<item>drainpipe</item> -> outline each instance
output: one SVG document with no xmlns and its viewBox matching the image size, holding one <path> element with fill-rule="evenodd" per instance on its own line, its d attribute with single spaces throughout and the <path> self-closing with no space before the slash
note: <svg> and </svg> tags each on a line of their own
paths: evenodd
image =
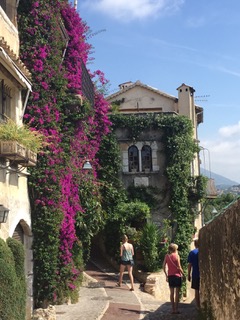
<svg viewBox="0 0 240 320">
<path fill-rule="evenodd" d="M 29 89 L 28 88 L 24 103 L 22 113 L 22 117 L 21 115 L 20 119 L 24 119 L 23 118 L 27 104 L 29 96 L 31 90 Z"/>
<path fill-rule="evenodd" d="M 63 52 L 61 64 L 63 63 L 66 53 L 69 41 L 66 41 L 66 44 Z"/>
<path fill-rule="evenodd" d="M 2 113 L 1 117 L 3 117 L 4 111 L 4 80 L 1 80 L 1 85 L 2 99 L 1 98 L 2 102 L 1 100 L 2 106 L 2 108 L 1 113 Z"/>
</svg>

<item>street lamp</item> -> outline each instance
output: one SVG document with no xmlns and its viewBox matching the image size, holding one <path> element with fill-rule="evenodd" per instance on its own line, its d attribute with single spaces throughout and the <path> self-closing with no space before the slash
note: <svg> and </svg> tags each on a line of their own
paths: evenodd
<svg viewBox="0 0 240 320">
<path fill-rule="evenodd" d="M 214 179 L 212 178 L 211 167 L 210 151 L 206 148 L 200 146 L 200 150 L 203 152 L 204 166 L 204 170 L 206 171 L 205 163 L 205 151 L 207 151 L 208 155 L 208 156 L 209 176 L 207 181 L 206 192 L 206 201 L 204 206 L 203 204 L 201 208 L 202 220 L 202 226 L 204 226 L 205 222 L 205 210 L 207 206 L 211 200 L 217 198 L 217 192 Z M 213 215 L 214 212 L 210 213 Z M 206 173 L 205 171 L 205 175 Z"/>
<path fill-rule="evenodd" d="M 2 205 L 0 205 L 0 223 L 6 223 L 8 217 L 9 211 L 10 210 Z"/>
<path fill-rule="evenodd" d="M 208 155 L 208 160 L 209 176 L 210 180 L 211 178 L 211 164 L 210 153 L 209 149 L 208 149 L 204 147 L 200 146 L 200 150 L 203 151 L 204 168 L 205 171 L 206 169 L 205 164 L 206 166 L 205 159 L 205 151 L 207 151 Z"/>
<path fill-rule="evenodd" d="M 83 170 L 92 170 L 93 169 L 91 164 L 90 161 L 85 161 L 87 162 L 84 162 L 83 166 Z"/>
<path fill-rule="evenodd" d="M 214 217 L 218 212 L 214 206 L 212 212 L 212 217 Z"/>
</svg>

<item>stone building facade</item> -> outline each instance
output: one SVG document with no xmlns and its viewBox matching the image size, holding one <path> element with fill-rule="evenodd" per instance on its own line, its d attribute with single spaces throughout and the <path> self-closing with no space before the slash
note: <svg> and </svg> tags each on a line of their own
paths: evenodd
<svg viewBox="0 0 240 320">
<path fill-rule="evenodd" d="M 121 178 L 126 188 L 131 185 L 138 186 L 149 186 L 159 188 L 158 201 L 159 205 L 155 212 L 152 212 L 153 216 L 153 220 L 156 224 L 161 225 L 163 219 L 168 218 L 170 214 L 168 206 L 169 201 L 168 186 L 168 182 L 164 172 L 166 167 L 165 160 L 164 146 L 162 140 L 163 131 L 146 128 L 140 135 L 136 142 L 129 139 L 128 129 L 122 129 L 118 128 L 116 132 L 121 152 L 122 166 Z M 122 114 L 130 115 L 131 114 L 144 116 L 150 113 L 157 114 L 164 114 L 172 116 L 184 115 L 192 121 L 193 127 L 193 137 L 198 143 L 198 126 L 203 120 L 203 108 L 195 104 L 194 97 L 195 90 L 190 86 L 183 84 L 177 88 L 178 94 L 177 98 L 152 87 L 144 84 L 139 81 L 134 82 L 127 82 L 119 85 L 119 91 L 107 97 L 109 103 L 118 105 L 118 111 Z M 194 177 L 200 174 L 199 156 L 197 154 L 191 165 L 191 173 Z M 201 214 L 195 223 L 198 230 L 201 226 Z"/>
</svg>

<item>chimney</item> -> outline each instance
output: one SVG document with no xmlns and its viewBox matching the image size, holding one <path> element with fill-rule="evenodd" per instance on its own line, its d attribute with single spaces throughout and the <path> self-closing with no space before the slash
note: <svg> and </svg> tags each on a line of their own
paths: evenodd
<svg viewBox="0 0 240 320">
<path fill-rule="evenodd" d="M 127 82 L 123 83 L 119 85 L 120 90 L 122 90 L 132 85 L 134 83 L 130 81 Z"/>
</svg>

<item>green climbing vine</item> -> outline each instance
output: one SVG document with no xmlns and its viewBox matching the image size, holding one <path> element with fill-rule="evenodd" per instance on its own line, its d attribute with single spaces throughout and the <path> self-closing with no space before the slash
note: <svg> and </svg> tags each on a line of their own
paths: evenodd
<svg viewBox="0 0 240 320">
<path fill-rule="evenodd" d="M 193 161 L 199 150 L 198 146 L 193 137 L 193 130 L 192 123 L 186 116 L 146 114 L 144 116 L 116 114 L 111 116 L 114 129 L 121 128 L 127 130 L 129 139 L 133 141 L 139 141 L 147 130 L 163 130 L 162 140 L 165 146 L 166 164 L 166 169 L 165 173 L 169 180 L 171 197 L 169 207 L 172 213 L 171 220 L 174 227 L 174 233 L 172 241 L 178 243 L 184 269 L 186 270 L 187 264 L 187 257 L 194 230 L 194 219 L 196 211 L 196 204 L 203 198 L 206 186 L 206 182 L 202 176 L 192 178 L 191 171 L 191 166 Z"/>
</svg>

